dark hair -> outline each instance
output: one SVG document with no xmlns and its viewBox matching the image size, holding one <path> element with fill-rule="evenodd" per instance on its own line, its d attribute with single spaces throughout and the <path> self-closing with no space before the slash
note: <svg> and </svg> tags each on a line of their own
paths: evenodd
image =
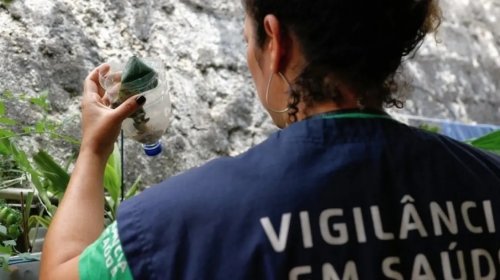
<svg viewBox="0 0 500 280">
<path fill-rule="evenodd" d="M 397 85 L 395 78 L 396 72 L 405 56 L 412 54 L 421 44 L 426 34 L 438 28 L 441 14 L 436 0 L 243 0 L 246 11 L 253 18 L 256 28 L 256 39 L 261 48 L 265 42 L 266 35 L 263 24 L 264 17 L 269 14 L 275 15 L 280 22 L 285 36 L 292 34 L 298 39 L 307 63 L 302 72 L 292 84 L 290 103 L 291 110 L 290 117 L 295 119 L 298 102 L 303 101 L 307 104 L 329 100 L 342 103 L 342 97 L 337 88 L 337 80 L 350 86 L 357 92 L 360 102 L 381 107 L 381 105 L 403 107 L 403 102 L 396 97 Z"/>
</svg>

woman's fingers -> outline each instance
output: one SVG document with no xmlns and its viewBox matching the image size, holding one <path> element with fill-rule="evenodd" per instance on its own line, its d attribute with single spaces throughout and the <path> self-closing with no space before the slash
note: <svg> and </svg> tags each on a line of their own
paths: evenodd
<svg viewBox="0 0 500 280">
<path fill-rule="evenodd" d="M 119 92 L 121 87 L 121 83 L 116 83 L 111 86 L 112 87 L 106 88 L 106 93 L 105 98 L 107 98 L 109 102 L 113 101 L 116 101 L 119 97 Z"/>
<path fill-rule="evenodd" d="M 110 68 L 109 64 L 103 64 L 98 67 L 94 69 L 89 74 L 85 80 L 84 85 L 84 95 L 87 94 L 97 93 L 100 97 L 104 97 L 105 91 L 100 84 L 99 79 L 101 74 L 109 72 Z"/>
<path fill-rule="evenodd" d="M 135 95 L 137 96 L 133 96 L 128 99 L 115 109 L 114 109 L 113 113 L 117 120 L 120 123 L 128 117 L 145 104 L 146 100 L 145 96 L 139 95 Z"/>
</svg>

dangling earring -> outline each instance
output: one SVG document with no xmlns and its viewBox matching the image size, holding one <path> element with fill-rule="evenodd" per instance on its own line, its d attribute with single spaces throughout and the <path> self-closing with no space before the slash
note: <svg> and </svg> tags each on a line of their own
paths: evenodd
<svg viewBox="0 0 500 280">
<path fill-rule="evenodd" d="M 364 99 L 362 97 L 358 97 L 357 101 L 357 105 L 358 107 L 361 111 L 365 110 L 366 106 L 365 108 Z"/>
<path fill-rule="evenodd" d="M 289 111 L 291 109 L 287 106 L 285 109 L 277 110 L 273 109 L 269 107 L 269 93 L 272 80 L 273 80 L 274 74 L 271 74 L 270 78 L 267 85 L 266 94 L 266 105 L 267 109 L 275 113 L 285 113 Z M 280 72 L 278 72 L 278 73 L 282 79 L 283 80 L 285 81 L 289 88 L 291 87 L 289 82 L 284 75 Z"/>
</svg>

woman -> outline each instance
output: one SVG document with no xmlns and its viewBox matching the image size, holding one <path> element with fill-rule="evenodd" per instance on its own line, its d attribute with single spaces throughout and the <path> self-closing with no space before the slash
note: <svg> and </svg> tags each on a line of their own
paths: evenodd
<svg viewBox="0 0 500 280">
<path fill-rule="evenodd" d="M 42 279 L 404 279 L 435 279 L 458 277 L 485 277 L 492 280 L 499 271 L 497 257 L 500 237 L 496 230 L 500 216 L 500 162 L 498 158 L 444 137 L 419 131 L 392 120 L 383 110 L 383 105 L 402 105 L 395 95 L 397 90 L 394 76 L 403 59 L 414 52 L 426 34 L 436 28 L 439 22 L 439 12 L 434 0 L 246 0 L 245 38 L 248 44 L 247 60 L 260 100 L 277 126 L 284 129 L 270 136 L 266 141 L 235 158 L 221 158 L 167 180 L 124 203 L 119 209 L 118 220 L 103 232 L 103 178 L 104 166 L 119 132 L 121 122 L 145 102 L 145 97 L 135 97 L 113 110 L 104 105 L 103 90 L 97 84 L 99 71 L 107 71 L 107 65 L 96 68 L 86 79 L 82 102 L 83 136 L 81 150 L 67 191 L 46 238 L 42 264 Z"/>
</svg>

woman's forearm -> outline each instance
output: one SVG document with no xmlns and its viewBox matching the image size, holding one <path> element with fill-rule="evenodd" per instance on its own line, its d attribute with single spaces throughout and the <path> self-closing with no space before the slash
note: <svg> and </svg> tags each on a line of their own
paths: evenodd
<svg viewBox="0 0 500 280">
<path fill-rule="evenodd" d="M 89 150 L 82 149 L 79 155 L 68 186 L 63 198 L 53 219 L 44 244 L 42 270 L 56 267 L 80 255 L 85 248 L 96 240 L 103 230 L 104 224 L 104 195 L 103 180 L 105 167 L 107 158 Z"/>
</svg>

